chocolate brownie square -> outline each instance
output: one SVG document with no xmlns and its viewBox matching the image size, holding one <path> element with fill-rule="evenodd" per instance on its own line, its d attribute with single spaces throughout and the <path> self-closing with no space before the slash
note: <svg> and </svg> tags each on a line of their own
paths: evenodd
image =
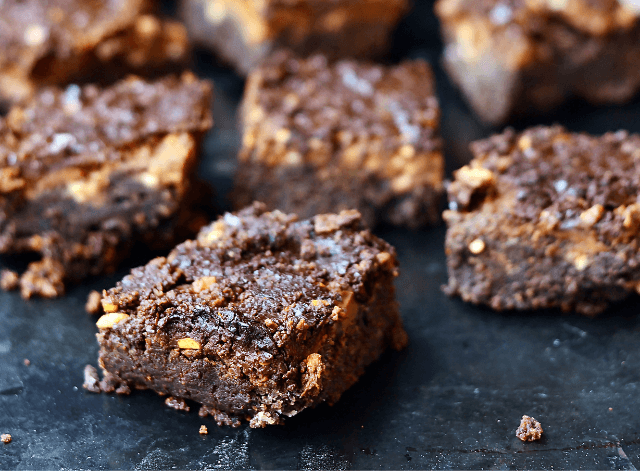
<svg viewBox="0 0 640 471">
<path fill-rule="evenodd" d="M 439 198 L 441 194 L 444 165 L 439 128 L 440 109 L 435 94 L 434 78 L 428 65 L 422 60 L 406 61 L 393 67 L 348 60 L 330 64 L 322 54 L 301 60 L 282 50 L 249 75 L 241 108 L 243 139 L 233 199 L 238 208 L 257 200 L 265 202 L 268 207 L 296 213 L 302 217 L 354 208 L 359 209 L 368 225 L 384 222 L 413 227 L 436 223 L 440 216 Z"/>
<path fill-rule="evenodd" d="M 478 115 L 486 121 L 496 124 L 503 122 L 513 116 L 548 111 L 574 95 L 596 104 L 621 103 L 630 99 L 640 87 L 640 8 L 638 2 L 619 0 L 439 0 L 435 9 L 440 18 L 445 44 L 444 63 L 448 71 Z"/>
<path fill-rule="evenodd" d="M 133 76 L 108 88 L 71 85 L 65 89 L 45 88 L 23 105 L 13 107 L 7 117 L 0 120 L 0 253 L 8 254 L 29 252 L 39 254 L 41 260 L 32 263 L 21 277 L 6 271 L 0 281 L 2 288 L 21 288 L 22 295 L 27 298 L 34 294 L 52 297 L 64 293 L 64 283 L 111 271 L 129 255 L 135 243 L 144 244 L 151 249 L 167 248 L 176 244 L 175 237 L 188 230 L 192 214 L 190 202 L 194 199 L 193 175 L 200 138 L 211 126 L 211 86 L 188 72 L 179 77 L 169 77 L 152 83 Z"/>
<path fill-rule="evenodd" d="M 274 50 L 283 47 L 291 48 L 302 57 L 321 52 L 333 59 L 351 57 L 364 59 L 379 57 L 388 50 L 392 31 L 410 6 L 408 0 L 306 0 L 293 2 L 280 0 L 181 0 L 182 16 L 193 40 L 212 49 L 243 74 L 247 74 Z"/>
<path fill-rule="evenodd" d="M 489 305 L 496 310 L 554 308 L 591 315 L 601 312 L 609 305 L 640 291 L 640 256 L 638 249 L 640 222 L 640 136 L 621 131 L 597 137 L 570 133 L 560 126 L 532 128 L 518 135 L 513 129 L 471 145 L 475 160 L 455 173 L 455 179 L 448 188 L 450 209 L 444 216 L 447 223 L 446 248 L 449 277 L 447 291 L 473 303 Z"/>
<path fill-rule="evenodd" d="M 180 244 L 166 257 L 157 258 L 135 270 L 103 295 L 102 303 L 105 313 L 98 321 L 99 362 L 105 374 L 102 390 L 146 388 L 178 399 L 190 399 L 202 404 L 200 415 L 212 415 L 218 423 L 237 426 L 249 419 L 251 427 L 264 427 L 325 401 L 335 403 L 341 395 L 387 347 L 402 348 L 407 341 L 395 299 L 393 281 L 398 272 L 395 251 L 390 245 L 360 227 L 360 216 L 356 210 L 320 215 L 306 221 L 280 211 L 266 212 L 264 205 L 257 203 L 235 214 L 228 213 L 201 231 L 196 239 Z"/>
<path fill-rule="evenodd" d="M 188 38 L 184 26 L 173 20 L 161 20 L 149 14 L 149 2 L 142 0 L 87 1 L 79 0 L 51 0 L 46 2 L 34 0 L 5 0 L 0 3 L 0 98 L 0 102 L 9 103 L 28 98 L 40 87 L 48 85 L 62 85 L 82 80 L 101 81 L 120 79 L 131 73 L 148 76 L 161 74 L 185 67 L 189 58 Z"/>
</svg>

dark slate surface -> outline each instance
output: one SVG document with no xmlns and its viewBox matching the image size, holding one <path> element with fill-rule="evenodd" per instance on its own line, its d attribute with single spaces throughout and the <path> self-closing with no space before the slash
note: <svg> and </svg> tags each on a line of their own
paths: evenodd
<svg viewBox="0 0 640 471">
<path fill-rule="evenodd" d="M 224 469 L 267 468 L 290 469 L 550 468 L 633 469 L 640 461 L 640 322 L 637 316 L 637 297 L 594 319 L 548 311 L 540 313 L 496 313 L 448 298 L 439 290 L 446 278 L 443 248 L 444 227 L 414 232 L 385 228 L 376 231 L 398 248 L 402 271 L 396 287 L 411 345 L 403 353 L 386 353 L 334 407 L 322 406 L 289 419 L 285 425 L 261 429 L 217 427 L 212 420 L 166 408 L 161 398 L 150 392 L 137 392 L 125 397 L 89 394 L 82 389 L 84 364 L 96 362 L 95 320 L 83 311 L 88 291 L 112 286 L 128 270 L 72 288 L 66 298 L 23 302 L 16 293 L 0 293 L 0 433 L 12 433 L 13 443 L 0 446 L 0 468 L 13 469 Z M 491 133 L 472 117 L 437 65 L 441 46 L 429 2 L 420 3 L 398 33 L 392 59 L 426 57 L 437 67 L 449 172 L 468 161 L 467 142 Z M 204 53 L 198 55 L 198 72 L 214 79 L 216 86 L 216 127 L 206 142 L 201 174 L 216 185 L 221 207 L 231 184 L 238 138 L 235 128 L 235 108 L 242 92 L 243 82 Z M 620 108 L 595 108 L 573 102 L 552 116 L 515 124 L 518 128 L 537 123 L 561 122 L 572 129 L 597 133 L 624 128 L 640 132 L 640 101 Z M 523 444 L 513 435 L 523 413 L 541 420 L 546 433 L 540 442 Z M 200 424 L 208 425 L 209 435 L 198 435 Z"/>
</svg>

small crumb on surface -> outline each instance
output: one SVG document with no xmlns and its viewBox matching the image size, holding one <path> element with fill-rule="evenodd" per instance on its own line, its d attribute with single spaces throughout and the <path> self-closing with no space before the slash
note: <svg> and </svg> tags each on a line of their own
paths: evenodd
<svg viewBox="0 0 640 471">
<path fill-rule="evenodd" d="M 94 290 L 89 293 L 85 306 L 85 309 L 87 313 L 94 315 L 103 313 L 103 310 L 101 302 L 101 294 L 97 291 Z"/>
<path fill-rule="evenodd" d="M 83 388 L 89 391 L 95 393 L 100 393 L 101 391 L 99 377 L 96 368 L 91 365 L 86 365 L 84 369 L 84 379 Z"/>
<path fill-rule="evenodd" d="M 541 438 L 543 431 L 541 424 L 536 419 L 526 415 L 523 415 L 520 425 L 516 431 L 516 435 L 520 440 L 525 441 L 533 441 L 538 440 Z"/>
<path fill-rule="evenodd" d="M 206 426 L 205 425 L 201 425 L 199 430 L 199 434 L 204 435 L 208 434 L 208 430 Z"/>
<path fill-rule="evenodd" d="M 1 435 L 0 436 L 0 441 L 1 441 L 6 444 L 10 443 L 12 441 L 12 437 L 11 434 L 6 433 Z"/>
<path fill-rule="evenodd" d="M 31 363 L 30 360 L 25 358 L 23 361 L 23 364 L 26 366 L 30 366 Z"/>
</svg>

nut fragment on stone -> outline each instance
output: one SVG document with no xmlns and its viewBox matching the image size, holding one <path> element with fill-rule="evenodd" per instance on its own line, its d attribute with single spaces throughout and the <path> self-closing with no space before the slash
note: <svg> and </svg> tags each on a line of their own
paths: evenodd
<svg viewBox="0 0 640 471">
<path fill-rule="evenodd" d="M 101 392 L 99 376 L 98 377 L 97 369 L 91 365 L 86 365 L 84 369 L 84 377 L 83 388 L 90 392 L 97 393 Z"/>
<path fill-rule="evenodd" d="M 201 348 L 201 344 L 197 341 L 188 337 L 178 339 L 177 344 L 180 349 L 189 349 L 198 350 Z"/>
<path fill-rule="evenodd" d="M 208 434 L 208 429 L 205 425 L 201 425 L 199 430 L 199 434 L 204 435 Z"/>
<path fill-rule="evenodd" d="M 0 436 L 0 441 L 1 441 L 6 444 L 10 443 L 12 441 L 12 437 L 11 434 L 6 433 L 1 435 Z"/>
<path fill-rule="evenodd" d="M 127 319 L 131 316 L 121 312 L 111 312 L 113 313 L 108 313 L 101 316 L 96 323 L 96 326 L 100 329 L 105 329 L 110 328 L 122 321 Z"/>
<path fill-rule="evenodd" d="M 543 430 L 541 424 L 534 418 L 523 414 L 520 425 L 516 431 L 516 435 L 520 440 L 525 441 L 532 441 L 539 440 L 543 434 Z"/>
<path fill-rule="evenodd" d="M 85 305 L 85 311 L 90 314 L 96 314 L 100 313 L 103 309 L 101 302 L 101 294 L 97 291 L 94 290 L 90 292 Z"/>
<path fill-rule="evenodd" d="M 10 291 L 18 288 L 19 284 L 19 276 L 15 271 L 5 269 L 0 272 L 0 288 L 6 291 Z"/>
<path fill-rule="evenodd" d="M 470 243 L 468 247 L 471 253 L 475 255 L 477 255 L 481 253 L 485 250 L 486 246 L 485 242 L 481 239 L 477 238 Z"/>
</svg>

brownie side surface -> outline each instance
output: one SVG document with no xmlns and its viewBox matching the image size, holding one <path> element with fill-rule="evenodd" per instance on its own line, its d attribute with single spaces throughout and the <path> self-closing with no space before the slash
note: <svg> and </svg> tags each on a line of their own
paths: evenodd
<svg viewBox="0 0 640 471">
<path fill-rule="evenodd" d="M 570 133 L 560 126 L 531 128 L 520 135 L 511 130 L 471 145 L 475 158 L 470 164 L 457 171 L 449 189 L 450 208 L 444 216 L 447 223 L 446 250 L 449 275 L 448 293 L 459 295 L 467 302 L 490 305 L 494 309 L 533 309 L 554 307 L 591 315 L 599 313 L 611 303 L 625 298 L 638 290 L 640 279 L 638 247 L 638 230 L 640 226 L 640 205 L 637 201 L 640 178 L 640 137 L 622 131 L 597 137 Z"/>
<path fill-rule="evenodd" d="M 369 225 L 385 222 L 413 227 L 436 223 L 439 219 L 439 199 L 444 169 L 439 132 L 439 110 L 432 73 L 425 62 L 417 60 L 390 67 L 352 61 L 341 61 L 331 65 L 323 55 L 299 60 L 282 50 L 249 76 L 242 105 L 243 140 L 233 199 L 237 208 L 256 200 L 264 201 L 269 207 L 294 212 L 303 217 L 350 208 L 358 208 Z"/>
<path fill-rule="evenodd" d="M 63 293 L 64 281 L 77 281 L 87 276 L 113 270 L 128 254 L 134 243 L 143 243 L 153 249 L 170 247 L 190 211 L 188 204 L 200 137 L 212 125 L 210 113 L 211 86 L 188 73 L 179 78 L 167 78 L 153 83 L 134 77 L 107 88 L 70 86 L 65 90 L 45 89 L 24 105 L 14 107 L 0 125 L 0 208 L 0 253 L 37 252 L 42 258 L 42 262 L 33 262 L 20 281 L 22 293 L 26 298 L 33 294 L 52 296 Z M 56 278 L 56 283 L 48 283 L 47 278 Z"/>
<path fill-rule="evenodd" d="M 256 204 L 235 214 L 228 214 L 201 231 L 197 239 L 180 244 L 165 258 L 158 258 L 132 272 L 102 297 L 107 322 L 102 324 L 98 339 L 100 346 L 100 363 L 108 382 L 136 388 L 150 388 L 162 394 L 201 402 L 201 415 L 212 415 L 220 424 L 239 425 L 241 420 L 248 420 L 253 428 L 275 423 L 323 401 L 334 402 L 388 346 L 401 348 L 407 343 L 394 295 L 393 279 L 396 274 L 395 250 L 359 226 L 360 214 L 350 211 L 303 220 L 277 211 L 266 213 L 263 205 Z"/>
<path fill-rule="evenodd" d="M 497 125 L 514 116 L 548 111 L 574 95 L 596 104 L 619 103 L 629 100 L 640 88 L 640 74 L 636 65 L 639 61 L 640 26 L 638 9 L 630 3 L 611 0 L 555 2 L 514 0 L 505 2 L 496 0 L 466 1 L 439 0 L 436 11 L 441 20 L 443 35 L 445 39 L 444 64 L 480 118 Z"/>
<path fill-rule="evenodd" d="M 299 55 L 306 56 L 316 53 L 322 53 L 333 59 L 351 57 L 365 59 L 381 57 L 389 48 L 393 29 L 409 8 L 407 0 L 344 0 L 329 2 L 321 0 L 298 1 L 294 2 L 273 0 L 264 2 L 253 0 L 182 0 L 181 5 L 181 14 L 194 41 L 211 48 L 222 58 L 245 75 L 257 66 L 274 50 L 282 47 L 291 48 Z"/>
</svg>

